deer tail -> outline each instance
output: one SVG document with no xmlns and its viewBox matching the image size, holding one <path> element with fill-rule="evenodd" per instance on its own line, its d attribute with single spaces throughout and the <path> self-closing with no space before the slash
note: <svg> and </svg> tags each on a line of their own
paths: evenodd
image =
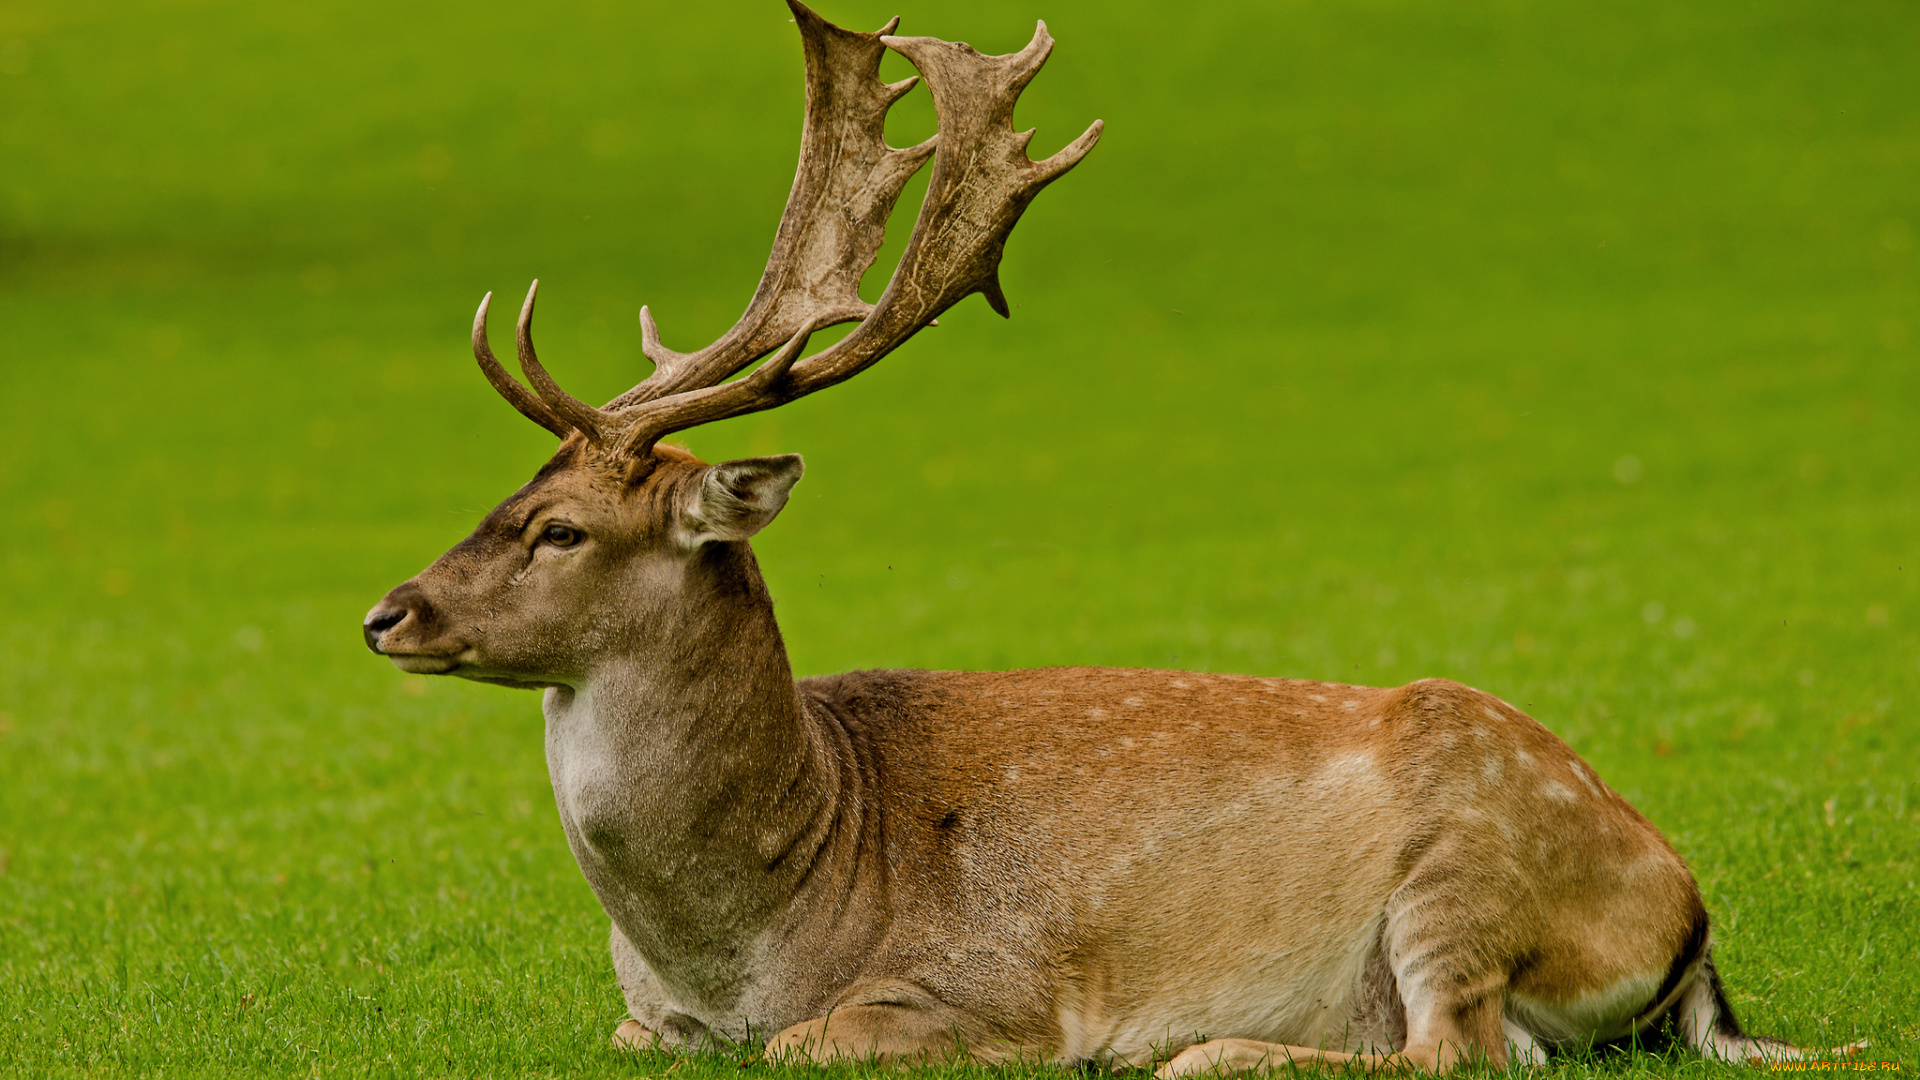
<svg viewBox="0 0 1920 1080">
<path fill-rule="evenodd" d="M 1868 1044 L 1864 1040 L 1844 1046 L 1828 1049 L 1804 1049 L 1775 1038 L 1750 1034 L 1743 1030 L 1734 1013 L 1708 949 L 1691 983 L 1681 994 L 1672 1014 L 1674 1030 L 1681 1040 L 1703 1055 L 1731 1062 L 1752 1064 L 1850 1056 L 1864 1050 Z"/>
</svg>

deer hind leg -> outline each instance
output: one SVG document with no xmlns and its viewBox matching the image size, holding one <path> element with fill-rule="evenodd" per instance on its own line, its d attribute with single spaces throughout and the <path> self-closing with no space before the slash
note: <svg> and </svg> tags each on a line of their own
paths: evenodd
<svg viewBox="0 0 1920 1080">
<path fill-rule="evenodd" d="M 1396 1056 L 1422 1071 L 1445 1072 L 1474 1059 L 1483 1060 L 1496 1069 L 1504 1069 L 1508 1062 L 1508 1033 L 1504 1024 L 1505 978 L 1447 980 L 1450 985 L 1434 990 L 1402 984 L 1402 992 L 1407 1001 L 1408 1036 L 1406 1045 Z"/>
<path fill-rule="evenodd" d="M 1489 885 L 1473 858 L 1438 850 L 1389 898 L 1383 946 L 1405 1009 L 1405 1040 L 1397 1056 L 1422 1071 L 1446 1072 L 1470 1060 L 1482 1060 L 1501 1070 L 1508 1064 L 1510 1035 L 1504 1015 L 1512 969 L 1512 913 L 1498 901 L 1502 891 Z M 1531 1058 L 1531 1039 L 1519 1048 Z"/>
</svg>

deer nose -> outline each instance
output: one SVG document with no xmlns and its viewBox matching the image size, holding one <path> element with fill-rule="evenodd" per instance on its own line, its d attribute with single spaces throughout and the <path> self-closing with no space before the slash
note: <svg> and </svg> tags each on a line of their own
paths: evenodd
<svg viewBox="0 0 1920 1080">
<path fill-rule="evenodd" d="M 380 655 L 383 651 L 380 646 L 381 639 L 385 632 L 404 622 L 411 613 L 409 609 L 403 607 L 386 609 L 378 608 L 370 613 L 363 624 L 363 633 L 366 644 L 372 652 Z"/>
</svg>

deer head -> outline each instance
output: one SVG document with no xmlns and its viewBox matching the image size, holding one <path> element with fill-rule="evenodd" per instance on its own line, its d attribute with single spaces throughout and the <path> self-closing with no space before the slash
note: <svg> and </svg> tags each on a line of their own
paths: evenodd
<svg viewBox="0 0 1920 1080">
<path fill-rule="evenodd" d="M 473 352 L 486 379 L 523 414 L 563 440 L 559 451 L 530 482 L 494 510 L 471 536 L 381 601 L 363 622 L 367 645 L 410 672 L 449 674 L 518 686 L 572 685 L 608 649 L 668 650 L 727 631 L 716 612 L 744 610 L 709 601 L 730 597 L 753 600 L 746 610 L 770 609 L 746 540 L 776 516 L 803 471 L 797 454 L 708 465 L 658 440 L 692 426 L 774 407 L 846 380 L 878 361 L 965 296 L 979 291 L 1002 317 L 1009 311 L 996 274 L 1008 236 L 1034 195 L 1089 153 L 1103 129 L 1100 121 L 1056 155 L 1036 164 L 1025 153 L 1032 133 L 1012 131 L 1014 103 L 1052 50 L 1044 22 L 1020 53 L 985 57 L 964 43 L 891 36 L 897 19 L 873 34 L 844 31 L 790 0 L 806 53 L 806 108 L 799 168 L 762 279 L 744 315 L 725 335 L 696 353 L 666 349 L 648 308 L 641 307 L 642 348 L 656 370 L 636 386 L 598 409 L 567 394 L 540 364 L 531 336 L 537 280 L 520 309 L 515 343 L 526 386 L 511 377 L 488 346 L 488 294 L 473 321 Z M 884 140 L 885 113 L 920 77 L 888 85 L 877 78 L 880 58 L 889 47 L 909 59 L 928 81 L 939 133 L 916 147 L 893 149 Z M 864 304 L 857 291 L 883 240 L 886 222 L 905 183 L 931 157 L 934 163 L 925 199 L 905 252 L 877 304 Z M 811 334 L 852 320 L 860 324 L 830 348 L 803 357 Z"/>
</svg>

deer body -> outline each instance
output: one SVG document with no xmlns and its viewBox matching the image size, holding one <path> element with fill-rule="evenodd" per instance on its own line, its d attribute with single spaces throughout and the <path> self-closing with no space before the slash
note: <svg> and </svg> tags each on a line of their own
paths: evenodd
<svg viewBox="0 0 1920 1080">
<path fill-rule="evenodd" d="M 1544 727 L 1494 697 L 1439 679 L 1388 689 L 1222 675 L 1083 668 L 985 673 L 867 672 L 796 682 L 749 541 L 779 513 L 803 470 L 797 455 L 708 464 L 658 439 L 701 423 L 777 406 L 853 377 L 975 291 L 1007 314 L 996 272 L 1009 232 L 1037 193 L 1092 150 L 1100 124 L 1048 160 L 1031 162 L 1010 115 L 1052 45 L 1043 25 L 1022 52 L 993 58 L 945 41 L 843 31 L 789 0 L 807 52 L 808 92 L 801 164 L 761 287 L 732 331 L 694 354 L 667 350 L 647 308 L 640 313 L 649 377 L 600 409 L 566 395 L 541 366 L 532 343 L 533 289 L 515 333 L 524 386 L 491 353 L 482 301 L 472 336 L 480 370 L 514 407 L 564 440 L 554 458 L 463 541 L 379 603 L 363 623 L 367 645 L 402 669 L 543 690 L 548 764 L 566 840 L 612 922 L 613 963 L 632 1016 L 615 1034 L 622 1046 L 763 1039 L 773 1055 L 923 1060 L 962 1050 L 979 1057 L 1146 1063 L 1169 1051 L 1162 1078 L 1294 1061 L 1437 1069 L 1661 1030 L 1722 1057 L 1796 1056 L 1798 1049 L 1741 1033 L 1711 968 L 1707 915 L 1691 875 L 1662 836 Z M 928 79 L 941 131 L 921 146 L 894 150 L 882 138 L 887 107 L 914 84 L 877 81 L 885 49 L 905 54 Z M 931 158 L 934 167 L 911 239 L 878 303 L 857 294 L 902 184 Z M 847 320 L 859 324 L 836 344 L 804 356 L 812 331 Z"/>
<path fill-rule="evenodd" d="M 1630 986 L 1641 990 L 1599 1019 L 1601 1036 L 1624 1035 L 1680 964 L 1697 959 L 1705 917 L 1685 867 L 1655 831 L 1546 730 L 1495 698 L 1438 679 L 1395 690 L 1180 672 L 1074 669 L 990 673 L 870 672 L 792 682 L 766 595 L 744 544 L 701 560 L 685 580 L 717 624 L 741 628 L 742 638 L 631 627 L 617 637 L 639 647 L 597 659 L 577 685 L 547 689 L 548 755 L 560 816 L 579 864 L 613 921 L 616 963 L 633 1018 L 670 1042 L 820 1036 L 805 1021 L 884 1002 L 888 1022 L 961 1039 L 980 1056 L 1147 1062 L 1154 1049 L 1220 1031 L 1290 1045 L 1358 1050 L 1404 1044 L 1389 959 L 1394 946 L 1438 954 L 1438 975 L 1458 977 L 1454 923 L 1502 931 L 1496 968 L 1534 965 L 1524 988 L 1550 1012 Z M 1572 924 L 1535 908 L 1572 894 L 1593 908 Z M 1590 857 L 1566 865 L 1570 841 Z"/>
<path fill-rule="evenodd" d="M 1618 1037 L 1652 1002 L 1703 915 L 1685 868 L 1652 828 L 1594 780 L 1558 740 L 1495 699 L 1440 681 L 1394 690 L 1170 672 L 1074 669 L 983 674 L 874 671 L 802 683 L 797 726 L 824 732 L 813 771 L 832 811 L 753 815 L 742 859 L 708 862 L 699 881 L 665 884 L 658 875 L 613 875 L 589 853 L 580 858 L 631 953 L 622 966 L 630 1010 L 649 1029 L 696 1042 L 708 1031 L 738 1042 L 883 997 L 928 1013 L 981 1055 L 1146 1063 L 1153 1050 L 1221 1031 L 1288 1045 L 1360 1050 L 1405 1042 L 1392 1011 L 1389 942 L 1445 950 L 1447 921 L 1465 918 L 1507 929 L 1502 969 L 1538 953 L 1572 954 L 1531 974 L 1531 998 L 1557 1012 L 1625 985 L 1640 989 L 1589 1032 Z M 765 911 L 714 952 L 744 959 L 724 993 L 701 993 L 701 962 L 651 947 L 721 921 L 658 916 L 698 892 L 716 907 Z M 1471 853 L 1482 883 L 1419 919 L 1398 911 L 1420 894 L 1422 861 Z M 1569 940 L 1526 892 L 1563 893 L 1572 875 L 1601 909 Z M 797 831 L 817 855 L 800 876 L 767 872 L 767 854 Z M 1586 866 L 1560 866 L 1570 827 L 1596 855 Z M 1501 837 L 1489 814 L 1534 824 L 1534 835 Z M 757 787 L 740 792 L 735 805 L 758 806 Z M 579 854 L 581 825 L 568 822 Z"/>
</svg>

